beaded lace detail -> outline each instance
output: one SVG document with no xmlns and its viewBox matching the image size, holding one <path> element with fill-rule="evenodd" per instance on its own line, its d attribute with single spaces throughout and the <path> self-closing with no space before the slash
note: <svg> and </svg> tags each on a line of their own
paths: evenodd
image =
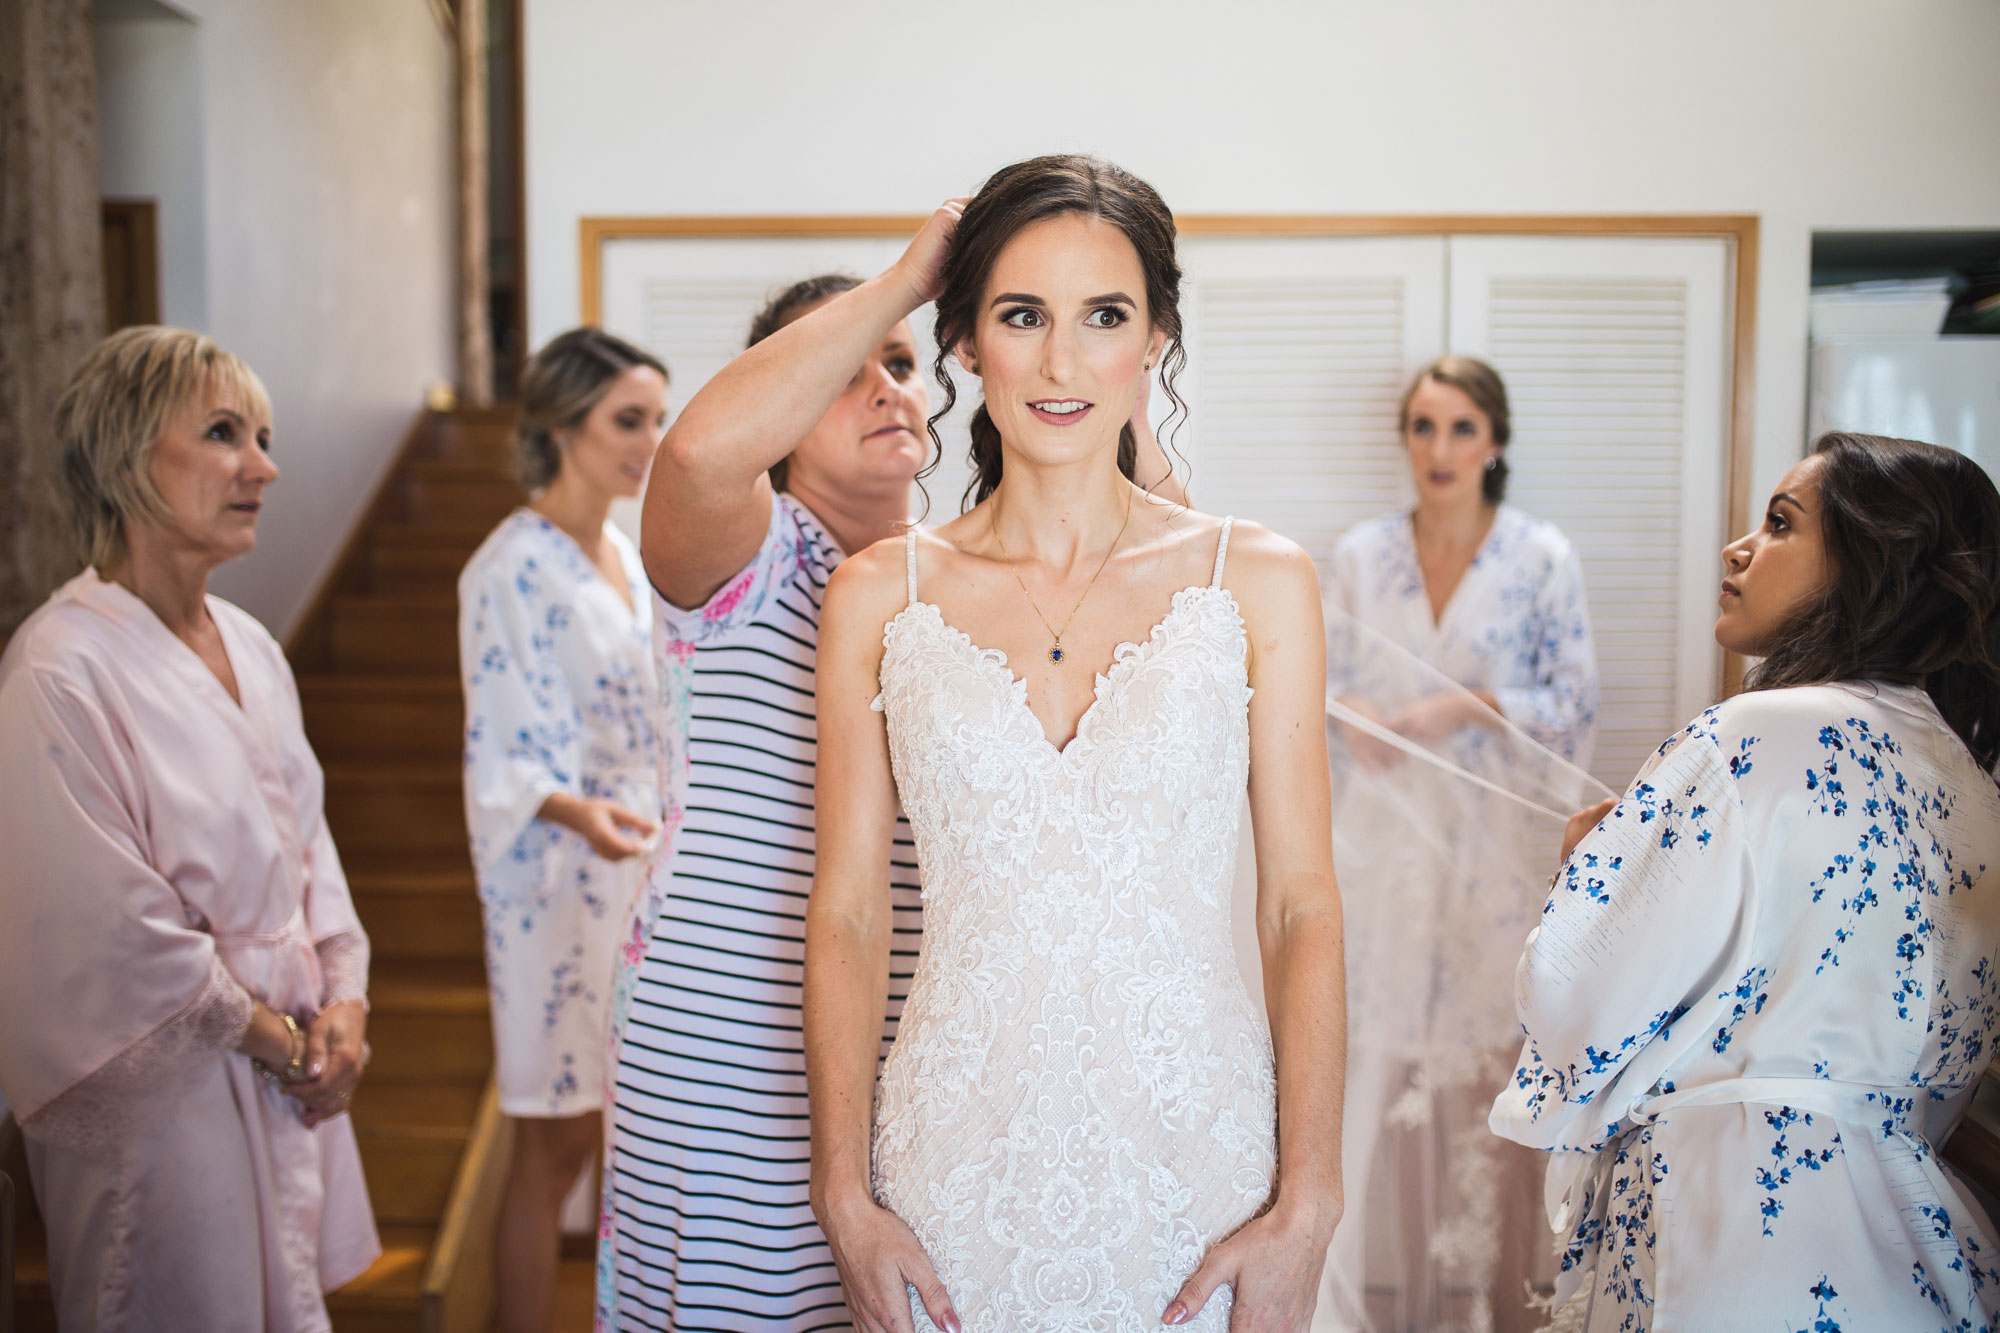
<svg viewBox="0 0 2000 1333">
<path fill-rule="evenodd" d="M 1184 588 L 1146 641 L 1120 646 L 1070 744 L 1058 750 L 1046 737 L 1003 653 L 980 648 L 916 596 L 886 627 L 881 696 L 895 773 L 922 867 L 926 909 L 924 946 L 897 1042 L 884 1067 L 877 1106 L 874 1177 L 879 1198 L 914 1228 L 970 1331 L 1149 1330 L 1205 1252 L 1266 1204 L 1275 1180 L 1275 1076 L 1269 1037 L 1243 985 L 1232 950 L 1229 905 L 1248 762 L 1247 640 L 1234 597 L 1220 585 L 1223 547 L 1212 585 Z M 1231 1294 L 1224 1288 L 1188 1328 L 1226 1329 Z M 918 1329 L 933 1327 L 913 1301 Z"/>
<path fill-rule="evenodd" d="M 34 1113 L 22 1123 L 23 1131 L 73 1152 L 104 1159 L 123 1145 L 156 1133 L 171 1119 L 173 1105 L 210 1070 L 209 1061 L 233 1051 L 250 1024 L 255 1000 L 217 958 L 204 989 L 179 1012 Z"/>
</svg>

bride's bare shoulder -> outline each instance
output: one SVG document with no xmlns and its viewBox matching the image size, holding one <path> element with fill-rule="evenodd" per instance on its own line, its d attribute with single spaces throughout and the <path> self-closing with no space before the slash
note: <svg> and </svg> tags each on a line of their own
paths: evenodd
<svg viewBox="0 0 2000 1333">
<path fill-rule="evenodd" d="M 842 561 L 829 576 L 822 615 L 822 631 L 837 619 L 864 623 L 892 616 L 907 603 L 906 561 L 908 544 L 902 535 L 878 541 Z"/>
<path fill-rule="evenodd" d="M 1280 625 L 1318 622 L 1321 594 L 1317 570 L 1309 554 L 1297 543 L 1254 520 L 1239 518 L 1232 521 L 1222 583 L 1236 598 L 1254 632 L 1259 625 Z"/>
</svg>

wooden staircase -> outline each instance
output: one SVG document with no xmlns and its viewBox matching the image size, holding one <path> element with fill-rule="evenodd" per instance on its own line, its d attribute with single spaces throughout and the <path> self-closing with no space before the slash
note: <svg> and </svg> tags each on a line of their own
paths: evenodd
<svg viewBox="0 0 2000 1333">
<path fill-rule="evenodd" d="M 374 1056 L 352 1112 L 385 1253 L 369 1272 L 328 1298 L 337 1333 L 484 1333 L 492 1317 L 491 1235 L 511 1139 L 490 1087 L 492 1052 L 480 911 L 467 846 L 460 784 L 463 711 L 457 668 L 455 587 L 458 572 L 481 540 L 523 496 L 510 471 L 511 408 L 420 415 L 328 582 L 287 648 L 297 675 L 307 733 L 326 772 L 326 814 L 373 948 L 369 1037 Z M 54 1328 L 44 1247 L 12 1121 L 0 1126 L 0 1170 L 14 1179 L 20 1223 L 13 1316 L 21 1333 Z"/>
<path fill-rule="evenodd" d="M 385 1252 L 373 1269 L 328 1299 L 338 1333 L 403 1333 L 484 1330 L 491 1317 L 490 1234 L 507 1152 L 505 1126 L 488 1089 L 492 1050 L 479 904 L 468 854 L 461 792 L 463 707 L 458 676 L 456 579 L 478 542 L 524 497 L 508 465 L 511 409 L 421 415 L 339 564 L 288 648 L 298 680 L 306 730 L 326 773 L 326 810 L 373 953 L 370 1030 L 373 1059 L 352 1113 Z"/>
</svg>

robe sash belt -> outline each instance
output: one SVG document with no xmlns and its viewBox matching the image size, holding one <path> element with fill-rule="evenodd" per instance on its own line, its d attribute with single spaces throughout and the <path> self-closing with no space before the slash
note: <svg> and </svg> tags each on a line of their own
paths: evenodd
<svg viewBox="0 0 2000 1333">
<path fill-rule="evenodd" d="M 1863 1126 L 1884 1134 L 1902 1134 L 1931 1144 L 1925 1127 L 1930 1098 L 1922 1088 L 1877 1086 L 1803 1077 L 1745 1077 L 1643 1097 L 1634 1102 L 1619 1125 L 1616 1135 L 1599 1150 L 1558 1149 L 1552 1156 L 1545 1182 L 1545 1203 L 1552 1228 L 1567 1235 L 1578 1222 L 1602 1155 L 1634 1129 L 1650 1125 L 1678 1110 L 1735 1105 L 1785 1107 L 1803 1113 L 1826 1117 L 1843 1126 Z"/>
<path fill-rule="evenodd" d="M 301 904 L 278 932 L 264 933 L 215 931 L 213 935 L 218 955 L 232 976 L 251 994 L 271 1008 L 289 1014 L 303 1024 L 319 1013 L 323 984 L 319 959 L 308 928 L 305 910 Z"/>
</svg>

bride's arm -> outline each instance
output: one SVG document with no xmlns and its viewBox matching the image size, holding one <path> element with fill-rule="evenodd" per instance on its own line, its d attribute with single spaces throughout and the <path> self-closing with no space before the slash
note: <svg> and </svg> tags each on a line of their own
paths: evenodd
<svg viewBox="0 0 2000 1333">
<path fill-rule="evenodd" d="M 1238 523 L 1232 540 L 1225 582 L 1238 599 L 1250 640 L 1250 800 L 1257 867 L 1256 919 L 1278 1074 L 1279 1180 L 1269 1208 L 1208 1254 L 1165 1312 L 1170 1325 L 1192 1317 L 1223 1282 L 1234 1290 L 1233 1327 L 1301 1333 L 1309 1326 L 1328 1243 L 1341 1212 L 1340 1141 L 1346 1030 L 1341 912 L 1331 855 L 1329 770 L 1325 738 L 1325 643 L 1318 581 L 1311 561 L 1296 545 L 1254 524 Z"/>
<path fill-rule="evenodd" d="M 811 1204 L 832 1248 L 850 1310 L 864 1333 L 908 1333 L 913 1327 L 905 1283 L 915 1285 L 934 1324 L 953 1333 L 959 1326 L 942 1285 L 908 1226 L 874 1201 L 871 1176 L 871 1118 L 880 1039 L 887 1004 L 892 918 L 890 859 L 898 806 L 883 715 L 872 710 L 883 652 L 883 625 L 904 604 L 904 542 L 881 542 L 845 563 L 832 575 L 825 593 L 817 658 L 816 865 L 806 916 L 804 1031 L 812 1145 Z"/>
</svg>

